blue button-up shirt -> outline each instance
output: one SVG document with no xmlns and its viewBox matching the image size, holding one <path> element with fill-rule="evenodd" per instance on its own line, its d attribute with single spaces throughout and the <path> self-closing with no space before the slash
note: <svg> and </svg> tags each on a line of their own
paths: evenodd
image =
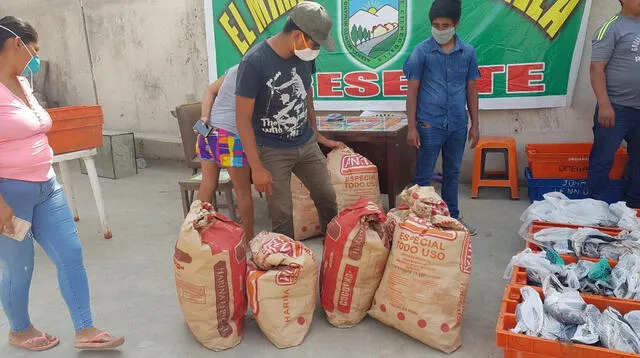
<svg viewBox="0 0 640 358">
<path fill-rule="evenodd" d="M 451 53 L 446 54 L 432 37 L 417 45 L 411 55 L 404 64 L 404 73 L 408 80 L 419 80 L 420 84 L 417 105 L 417 122 L 421 124 L 427 123 L 436 128 L 454 130 L 468 125 L 468 117 L 466 108 L 467 100 L 467 82 L 478 79 L 480 74 L 477 62 L 475 48 L 456 37 L 455 45 Z"/>
</svg>

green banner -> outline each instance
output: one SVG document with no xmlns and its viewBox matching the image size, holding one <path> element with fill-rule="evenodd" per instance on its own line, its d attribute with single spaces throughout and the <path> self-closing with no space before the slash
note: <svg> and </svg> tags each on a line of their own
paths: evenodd
<svg viewBox="0 0 640 358">
<path fill-rule="evenodd" d="M 585 35 L 591 0 L 464 0 L 458 36 L 476 48 L 482 77 L 478 81 L 482 109 L 505 109 L 559 107 L 569 105 L 577 76 Z M 431 36 L 431 27 L 428 15 L 432 0 L 316 0 L 325 6 L 334 19 L 333 35 L 338 43 L 338 51 L 334 53 L 323 52 L 316 61 L 318 72 L 314 79 L 316 108 L 326 110 L 403 110 L 407 86 L 402 67 L 406 59 L 417 44 Z M 253 46 L 281 30 L 291 8 L 303 0 L 204 0 L 206 6 L 210 77 L 215 78 L 240 61 L 243 55 Z"/>
</svg>

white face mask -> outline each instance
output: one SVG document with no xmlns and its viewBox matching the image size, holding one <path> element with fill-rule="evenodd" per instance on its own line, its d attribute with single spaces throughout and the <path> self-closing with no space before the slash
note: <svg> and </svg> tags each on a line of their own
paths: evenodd
<svg viewBox="0 0 640 358">
<path fill-rule="evenodd" d="M 436 29 L 438 28 L 432 27 L 432 35 L 434 39 L 438 44 L 443 45 L 449 42 L 455 35 L 455 27 L 452 27 L 445 30 L 440 30 Z"/>
<path fill-rule="evenodd" d="M 304 61 L 312 61 L 316 59 L 319 55 L 320 53 L 320 49 L 316 50 L 309 48 L 304 35 L 303 36 L 303 40 L 305 44 L 306 48 L 300 50 L 296 49 L 295 42 L 294 43 L 294 52 L 297 57 Z"/>
</svg>

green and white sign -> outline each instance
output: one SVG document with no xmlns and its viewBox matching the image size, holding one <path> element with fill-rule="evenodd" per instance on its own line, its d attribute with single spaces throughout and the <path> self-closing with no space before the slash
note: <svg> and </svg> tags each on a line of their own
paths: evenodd
<svg viewBox="0 0 640 358">
<path fill-rule="evenodd" d="M 463 0 L 463 15 L 457 32 L 461 38 L 476 48 L 482 77 L 478 82 L 482 109 L 507 109 L 560 107 L 569 105 L 576 81 L 585 38 L 591 0 Z M 338 43 L 338 51 L 334 53 L 323 52 L 316 61 L 318 71 L 313 84 L 317 110 L 377 110 L 381 111 L 404 110 L 407 85 L 402 69 L 404 62 L 416 45 L 431 36 L 431 27 L 428 15 L 433 0 L 316 0 L 325 6 L 334 19 L 333 35 Z M 280 31 L 288 17 L 289 10 L 302 0 L 205 0 L 210 77 L 211 81 L 240 61 L 243 55 L 253 46 Z"/>
</svg>

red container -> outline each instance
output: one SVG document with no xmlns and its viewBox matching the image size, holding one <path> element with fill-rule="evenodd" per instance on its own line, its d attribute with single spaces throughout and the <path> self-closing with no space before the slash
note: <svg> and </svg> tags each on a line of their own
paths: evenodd
<svg viewBox="0 0 640 358">
<path fill-rule="evenodd" d="M 589 158 L 592 146 L 592 143 L 554 143 L 550 144 L 530 144 L 526 145 L 526 152 L 528 159 L 528 165 L 531 170 L 533 178 L 538 179 L 586 179 L 589 165 Z M 609 175 L 611 179 L 617 180 L 623 177 L 625 167 L 628 160 L 627 149 L 620 147 L 615 155 L 614 163 Z"/>
<path fill-rule="evenodd" d="M 640 354 L 636 354 L 579 344 L 563 343 L 556 341 L 533 337 L 509 331 L 516 327 L 516 307 L 522 300 L 518 286 L 506 285 L 496 330 L 496 345 L 505 351 L 505 357 L 524 358 L 563 357 L 598 358 L 639 358 Z M 635 310 L 640 310 L 640 301 L 614 301 L 601 296 L 588 296 L 582 295 L 586 303 L 595 305 L 601 311 L 609 307 L 614 308 L 623 314 Z M 533 287 L 543 297 L 541 288 Z"/>
<path fill-rule="evenodd" d="M 47 135 L 51 147 L 56 155 L 66 153 L 100 147 L 103 145 L 102 128 L 104 121 L 103 113 L 101 106 L 74 106 L 49 109 L 48 110 L 53 122 L 52 128 Z"/>
</svg>

